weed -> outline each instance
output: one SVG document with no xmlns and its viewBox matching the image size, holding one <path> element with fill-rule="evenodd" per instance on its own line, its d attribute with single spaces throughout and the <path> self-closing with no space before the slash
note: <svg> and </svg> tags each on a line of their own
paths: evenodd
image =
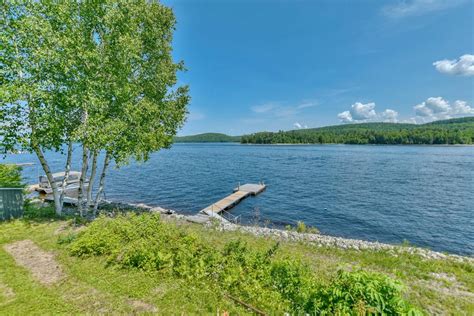
<svg viewBox="0 0 474 316">
<path fill-rule="evenodd" d="M 296 231 L 299 233 L 306 233 L 315 234 L 319 233 L 319 231 L 316 227 L 308 226 L 302 221 L 298 221 L 296 227 Z"/>
</svg>

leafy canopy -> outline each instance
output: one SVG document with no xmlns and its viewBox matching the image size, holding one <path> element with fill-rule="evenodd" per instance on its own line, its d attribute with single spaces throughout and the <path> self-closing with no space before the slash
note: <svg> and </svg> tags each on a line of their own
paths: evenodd
<svg viewBox="0 0 474 316">
<path fill-rule="evenodd" d="M 0 66 L 0 114 L 2 121 L 0 125 L 0 136 L 5 150 L 22 149 L 31 150 L 36 146 L 46 149 L 61 150 L 64 144 L 72 140 L 94 151 L 107 150 L 118 163 L 126 163 L 131 156 L 141 161 L 147 159 L 150 153 L 164 147 L 169 147 L 175 134 L 184 122 L 189 99 L 187 86 L 174 88 L 177 82 L 177 72 L 185 69 L 182 62 L 175 63 L 172 59 L 172 37 L 176 22 L 172 10 L 156 1 L 68 1 L 53 3 L 47 1 L 1 2 Z"/>
<path fill-rule="evenodd" d="M 21 167 L 15 165 L 9 164 L 0 164 L 0 189 L 1 187 L 8 188 L 22 188 L 25 186 L 22 180 L 21 171 Z"/>
</svg>

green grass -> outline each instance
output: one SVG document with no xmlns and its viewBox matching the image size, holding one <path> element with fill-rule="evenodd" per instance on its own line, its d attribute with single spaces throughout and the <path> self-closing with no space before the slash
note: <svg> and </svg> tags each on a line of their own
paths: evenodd
<svg viewBox="0 0 474 316">
<path fill-rule="evenodd" d="M 111 263 L 107 256 L 72 256 L 70 250 L 72 238 L 66 238 L 75 233 L 69 225 L 72 221 L 42 219 L 41 222 L 18 220 L 0 224 L 0 314 L 46 314 L 103 313 L 129 313 L 137 311 L 131 302 L 138 301 L 155 306 L 159 314 L 207 314 L 228 311 L 232 314 L 247 314 L 249 311 L 221 293 L 218 286 L 210 280 L 202 279 L 195 281 L 156 271 L 125 268 Z M 381 251 L 358 251 L 314 246 L 300 243 L 282 242 L 275 255 L 276 259 L 297 258 L 307 265 L 321 283 L 328 282 L 341 268 L 348 270 L 357 266 L 369 272 L 378 272 L 399 280 L 405 284 L 404 296 L 407 301 L 426 313 L 473 314 L 474 268 L 472 264 L 455 262 L 451 260 L 427 260 L 415 255 L 401 252 L 396 255 Z M 4 244 L 28 238 L 45 250 L 54 252 L 59 263 L 63 268 L 66 278 L 58 284 L 48 287 L 40 285 L 31 276 L 27 270 L 16 265 L 14 260 L 3 248 Z M 275 241 L 267 238 L 259 238 L 238 232 L 223 232 L 211 231 L 195 224 L 179 223 L 176 229 L 183 233 L 192 234 L 214 248 L 222 250 L 230 241 L 242 240 L 251 250 L 264 252 L 275 245 Z M 9 287 L 14 293 L 14 297 L 7 297 L 1 287 Z M 433 273 L 450 276 L 447 280 L 434 278 Z M 58 233 L 60 227 L 65 227 Z"/>
</svg>

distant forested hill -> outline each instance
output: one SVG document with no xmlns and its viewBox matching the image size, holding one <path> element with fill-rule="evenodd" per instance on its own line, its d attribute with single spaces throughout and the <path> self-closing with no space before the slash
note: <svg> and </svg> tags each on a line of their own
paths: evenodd
<svg viewBox="0 0 474 316">
<path fill-rule="evenodd" d="M 330 143 L 353 144 L 474 144 L 474 117 L 459 118 L 439 121 L 419 125 L 415 124 L 391 123 L 367 123 L 338 125 L 318 128 L 274 132 L 261 132 L 249 135 L 245 135 L 241 137 L 241 143 L 246 144 L 281 144 L 285 143 L 294 144 Z"/>
<path fill-rule="evenodd" d="M 205 134 L 201 134 L 189 136 L 175 137 L 174 141 L 178 143 L 185 143 L 194 142 L 198 143 L 211 142 L 239 142 L 240 140 L 240 136 L 230 136 L 225 134 L 217 133 L 203 133 Z"/>
</svg>

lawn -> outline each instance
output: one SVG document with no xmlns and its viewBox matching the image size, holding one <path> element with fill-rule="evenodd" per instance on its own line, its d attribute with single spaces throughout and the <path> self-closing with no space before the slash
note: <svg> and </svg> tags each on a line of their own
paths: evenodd
<svg viewBox="0 0 474 316">
<path fill-rule="evenodd" d="M 253 313 L 243 303 L 222 291 L 220 285 L 210 279 L 201 279 L 194 281 L 157 270 L 126 268 L 112 263 L 106 255 L 84 256 L 71 255 L 70 241 L 77 235 L 78 228 L 72 224 L 73 220 L 46 219 L 42 220 L 18 220 L 0 223 L 0 314 L 34 314 L 113 313 L 204 314 L 218 313 L 243 314 Z M 439 313 L 473 315 L 474 311 L 474 273 L 472 264 L 445 260 L 429 260 L 403 252 L 392 254 L 381 251 L 344 250 L 290 242 L 281 242 L 275 254 L 275 258 L 296 258 L 308 266 L 321 283 L 328 282 L 341 269 L 350 270 L 359 267 L 366 271 L 382 273 L 400 281 L 404 284 L 403 296 L 411 305 L 428 314 Z M 5 246 L 22 240 L 30 240 L 47 253 L 53 253 L 62 276 L 60 281 L 50 285 L 43 284 L 30 271 L 15 260 Z M 196 236 L 215 249 L 222 249 L 231 241 L 242 240 L 253 251 L 266 251 L 276 245 L 274 240 L 236 232 L 220 232 L 194 224 L 179 222 L 174 225 L 178 231 Z"/>
</svg>

